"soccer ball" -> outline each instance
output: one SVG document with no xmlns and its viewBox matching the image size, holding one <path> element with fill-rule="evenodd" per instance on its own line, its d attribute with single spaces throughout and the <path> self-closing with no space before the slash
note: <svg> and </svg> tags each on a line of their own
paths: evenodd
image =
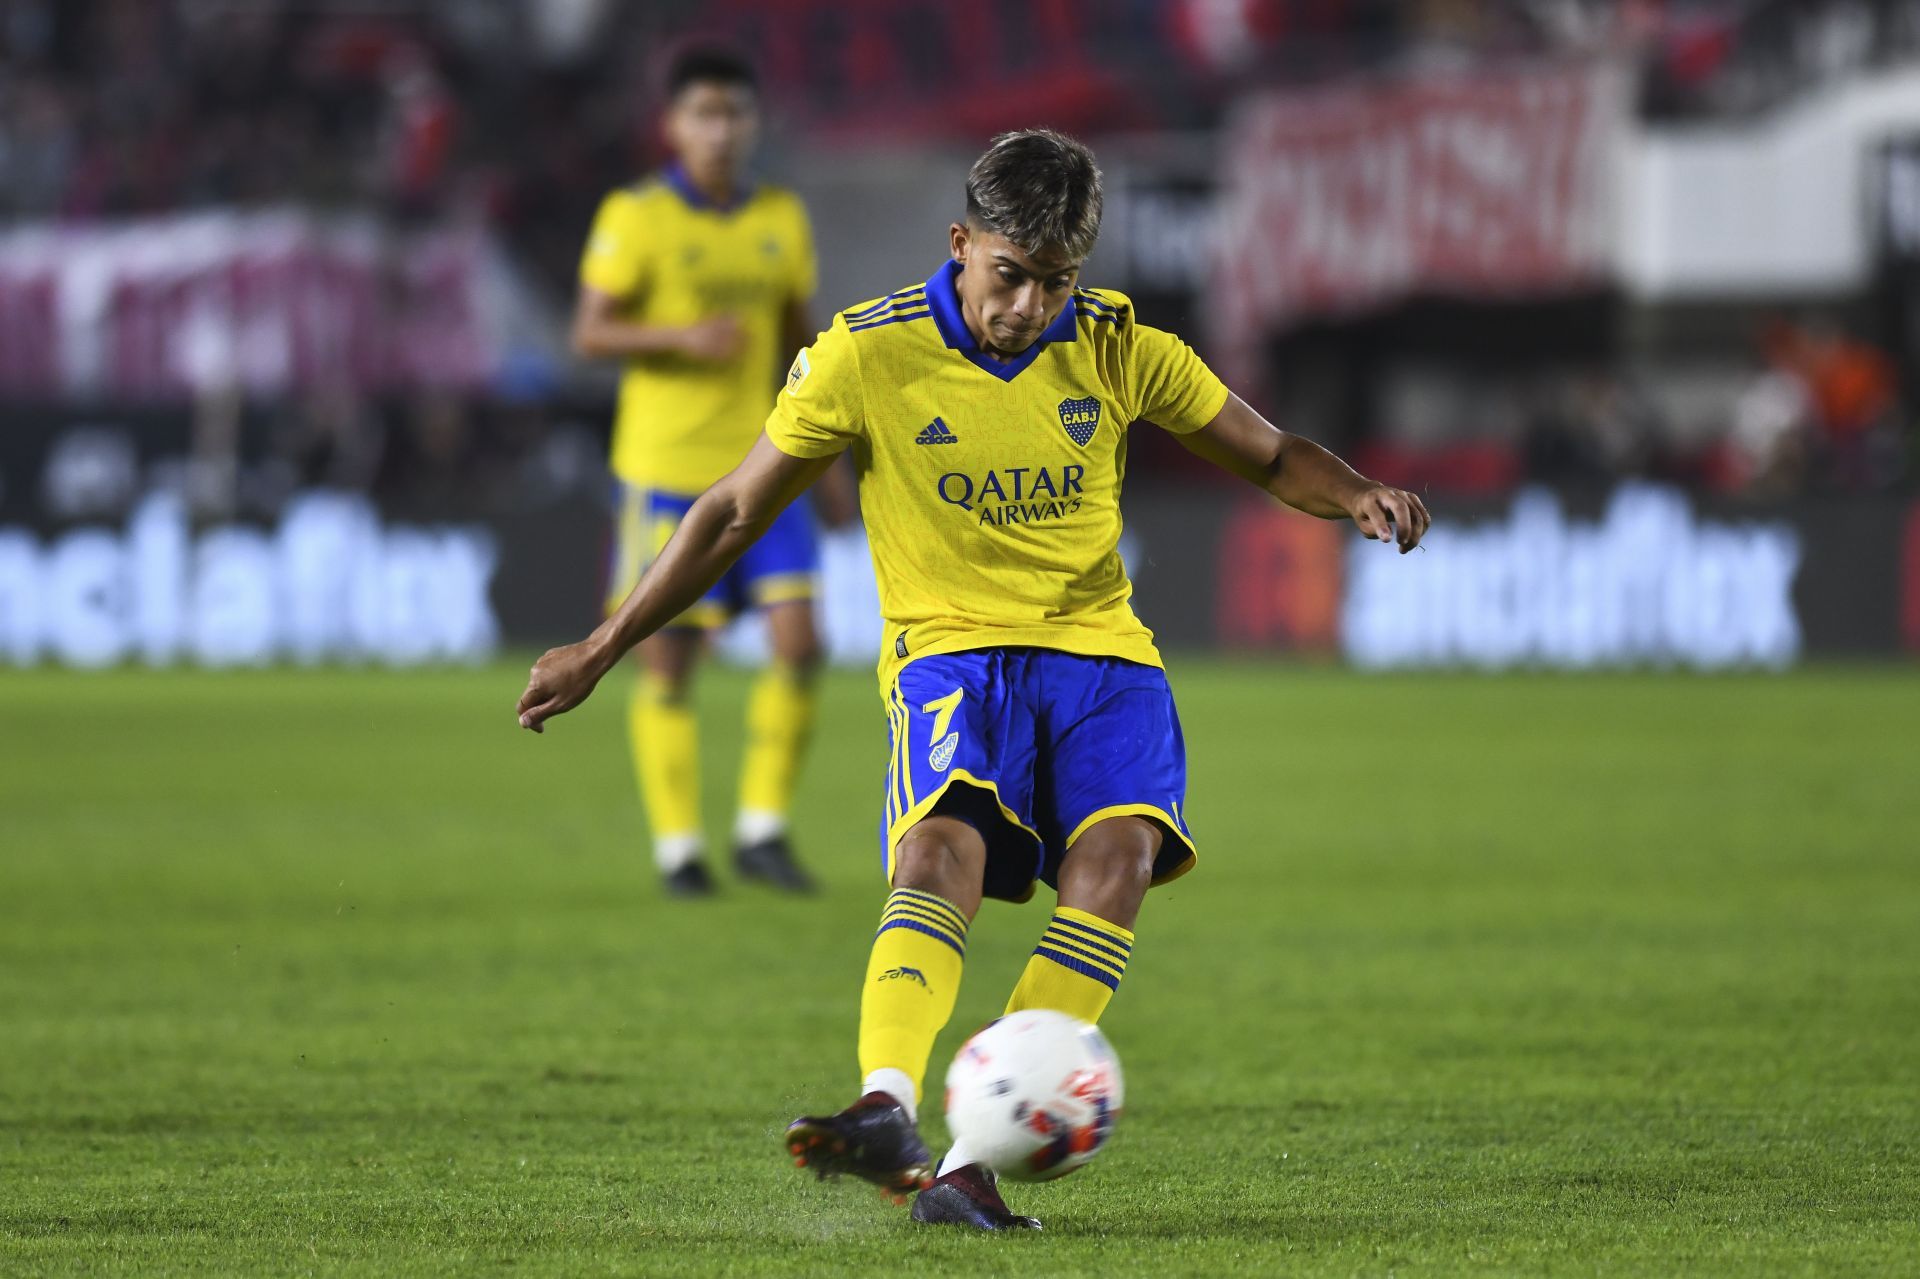
<svg viewBox="0 0 1920 1279">
<path fill-rule="evenodd" d="M 947 1072 L 945 1109 L 951 1135 L 974 1157 L 1010 1181 L 1041 1181 L 1061 1177 L 1088 1163 L 1107 1141 L 1123 1105 L 1123 1081 L 1118 1059 L 1105 1037 L 1093 1026 L 1056 1010 L 1022 1010 L 993 1021 L 964 1044 Z"/>
</svg>

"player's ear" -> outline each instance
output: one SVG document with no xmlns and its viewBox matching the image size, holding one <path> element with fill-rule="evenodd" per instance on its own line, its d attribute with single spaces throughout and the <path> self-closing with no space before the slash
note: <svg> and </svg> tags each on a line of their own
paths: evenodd
<svg viewBox="0 0 1920 1279">
<path fill-rule="evenodd" d="M 950 225 L 950 251 L 952 258 L 964 266 L 970 243 L 970 228 L 962 222 L 955 222 Z"/>
</svg>

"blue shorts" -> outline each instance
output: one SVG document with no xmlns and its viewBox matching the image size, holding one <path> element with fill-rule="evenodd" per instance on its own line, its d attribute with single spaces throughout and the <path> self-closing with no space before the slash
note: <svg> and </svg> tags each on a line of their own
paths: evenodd
<svg viewBox="0 0 1920 1279">
<path fill-rule="evenodd" d="M 750 608 L 812 598 L 816 595 L 820 560 L 817 537 L 809 503 L 804 498 L 789 505 L 711 591 L 679 617 L 673 625 L 715 626 Z M 615 480 L 616 530 L 605 609 L 611 614 L 628 595 L 643 572 L 664 547 L 698 496 L 651 489 Z"/>
<path fill-rule="evenodd" d="M 986 896 L 1024 902 L 1034 894 L 1036 880 L 1056 888 L 1061 858 L 1083 831 L 1107 816 L 1139 815 L 1154 821 L 1164 832 L 1152 882 L 1160 884 L 1192 869 L 1196 851 L 1182 811 L 1186 779 L 1183 736 L 1164 671 L 1127 660 L 1024 647 L 1004 647 L 925 656 L 905 664 L 885 693 L 890 727 L 890 755 L 881 837 L 884 870 L 891 882 L 897 843 L 915 823 L 933 814 L 958 817 L 977 828 L 987 843 Z"/>
</svg>

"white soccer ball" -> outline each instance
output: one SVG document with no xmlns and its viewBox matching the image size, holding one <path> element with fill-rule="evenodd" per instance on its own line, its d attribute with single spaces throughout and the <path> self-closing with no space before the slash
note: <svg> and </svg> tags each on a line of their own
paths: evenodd
<svg viewBox="0 0 1920 1279">
<path fill-rule="evenodd" d="M 1107 1141 L 1123 1105 L 1123 1081 L 1118 1059 L 1105 1037 L 1094 1026 L 1055 1010 L 1024 1010 L 1004 1016 L 979 1031 L 960 1049 L 947 1073 L 945 1111 L 951 1134 L 971 1155 L 1010 1181 L 1038 1181 L 1058 1178 L 1087 1164 Z"/>
</svg>

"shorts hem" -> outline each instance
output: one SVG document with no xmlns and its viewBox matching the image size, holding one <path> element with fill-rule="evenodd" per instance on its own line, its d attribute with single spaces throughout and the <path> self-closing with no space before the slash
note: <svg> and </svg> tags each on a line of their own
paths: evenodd
<svg viewBox="0 0 1920 1279">
<path fill-rule="evenodd" d="M 899 841 L 912 826 L 929 816 L 942 797 L 959 781 L 990 793 L 1004 821 L 1033 837 L 1037 847 L 1045 847 L 1039 832 L 1022 820 L 1002 799 L 996 782 L 978 777 L 963 769 L 954 769 L 933 792 L 921 799 L 889 825 L 883 869 L 888 882 L 892 882 L 895 871 L 895 854 Z"/>
<path fill-rule="evenodd" d="M 1197 863 L 1197 849 L 1191 837 L 1185 833 L 1167 810 L 1156 805 L 1139 803 L 1106 806 L 1096 810 L 1081 821 L 1067 838 L 1062 853 L 1062 857 L 1087 830 L 1099 821 L 1118 816 L 1140 816 L 1154 819 L 1164 830 L 1170 832 L 1185 848 L 1186 854 L 1170 871 L 1155 874 L 1149 885 L 1156 886 L 1169 882 L 1191 871 Z"/>
<path fill-rule="evenodd" d="M 763 607 L 792 602 L 811 602 L 818 594 L 818 574 L 810 570 L 789 573 L 771 574 L 751 581 L 747 587 L 754 607 Z"/>
</svg>

